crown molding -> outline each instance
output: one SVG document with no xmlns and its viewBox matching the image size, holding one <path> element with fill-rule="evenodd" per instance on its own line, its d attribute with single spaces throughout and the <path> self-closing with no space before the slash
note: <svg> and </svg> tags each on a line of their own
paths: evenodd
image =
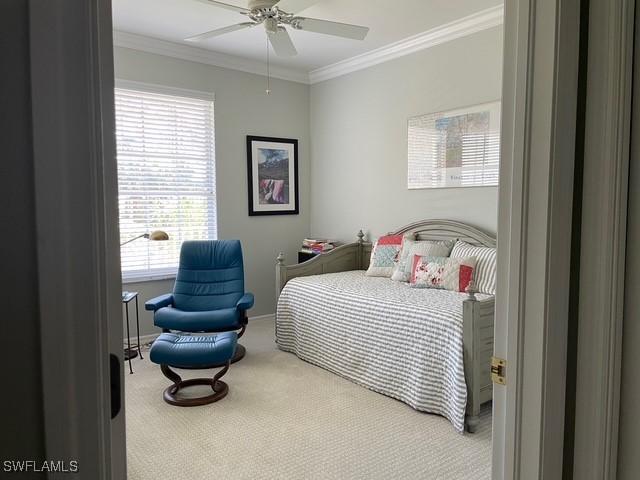
<svg viewBox="0 0 640 480">
<path fill-rule="evenodd" d="M 407 55 L 500 25 L 503 23 L 504 11 L 503 5 L 499 5 L 454 21 L 369 52 L 314 70 L 309 73 L 309 82 L 313 84 L 354 72 Z"/>
<path fill-rule="evenodd" d="M 151 37 L 115 30 L 113 36 L 115 46 L 137 50 L 160 55 L 172 57 L 225 68 L 264 76 L 266 68 L 265 63 L 200 48 L 176 43 Z M 309 78 L 306 72 L 271 65 L 270 69 L 271 77 L 305 84 L 309 84 Z"/>
</svg>

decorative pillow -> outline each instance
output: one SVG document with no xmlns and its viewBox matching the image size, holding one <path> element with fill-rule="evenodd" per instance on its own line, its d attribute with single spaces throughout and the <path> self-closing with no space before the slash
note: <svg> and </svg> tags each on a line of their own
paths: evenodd
<svg viewBox="0 0 640 480">
<path fill-rule="evenodd" d="M 462 241 L 458 240 L 454 246 L 450 256 L 452 258 L 462 258 L 472 256 L 477 258 L 475 277 L 474 279 L 475 287 L 479 292 L 487 294 L 495 295 L 496 291 L 497 269 L 497 253 L 496 248 L 474 246 Z"/>
<path fill-rule="evenodd" d="M 396 262 L 404 239 L 403 235 L 387 235 L 379 238 L 375 244 L 372 250 L 369 267 L 365 274 L 368 276 L 390 277 Z"/>
<path fill-rule="evenodd" d="M 403 282 L 409 282 L 411 275 L 412 262 L 415 255 L 438 257 L 448 257 L 455 242 L 454 240 L 431 241 L 417 241 L 405 239 L 402 246 L 398 261 L 395 266 L 391 276 L 392 280 Z"/>
<path fill-rule="evenodd" d="M 410 281 L 410 287 L 444 289 L 459 292 L 465 292 L 467 287 L 472 280 L 476 262 L 476 257 L 458 258 L 437 257 L 414 255 L 412 265 L 412 269 Z"/>
</svg>

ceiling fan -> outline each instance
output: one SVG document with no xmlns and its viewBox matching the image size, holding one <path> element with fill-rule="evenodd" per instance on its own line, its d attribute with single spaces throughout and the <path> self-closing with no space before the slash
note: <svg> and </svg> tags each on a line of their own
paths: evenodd
<svg viewBox="0 0 640 480">
<path fill-rule="evenodd" d="M 247 8 L 236 6 L 213 0 L 197 0 L 203 3 L 237 12 L 248 17 L 251 21 L 225 27 L 199 34 L 185 39 L 186 41 L 197 42 L 228 33 L 257 26 L 263 24 L 267 33 L 268 38 L 276 54 L 283 57 L 295 56 L 297 52 L 286 28 L 288 26 L 294 29 L 330 35 L 357 40 L 363 40 L 369 31 L 368 27 L 354 25 L 298 16 L 296 14 L 321 0 L 249 0 Z"/>
</svg>

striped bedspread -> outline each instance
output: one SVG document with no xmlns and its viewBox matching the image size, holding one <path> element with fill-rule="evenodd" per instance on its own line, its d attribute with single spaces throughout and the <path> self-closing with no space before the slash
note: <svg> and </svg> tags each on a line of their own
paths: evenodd
<svg viewBox="0 0 640 480">
<path fill-rule="evenodd" d="M 449 419 L 457 431 L 463 432 L 467 394 L 464 374 L 463 355 L 462 303 L 467 295 L 441 290 L 412 288 L 405 284 L 385 278 L 365 276 L 362 270 L 295 278 L 288 282 L 281 293 L 277 306 L 276 321 L 276 343 L 280 349 L 294 353 L 300 358 L 322 367 L 375 391 L 400 400 L 419 410 L 439 414 Z"/>
</svg>

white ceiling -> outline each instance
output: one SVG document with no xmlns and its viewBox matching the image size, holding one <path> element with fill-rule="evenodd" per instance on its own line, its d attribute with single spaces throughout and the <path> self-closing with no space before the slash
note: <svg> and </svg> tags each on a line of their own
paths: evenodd
<svg viewBox="0 0 640 480">
<path fill-rule="evenodd" d="M 274 65 L 306 73 L 313 70 L 362 54 L 494 6 L 503 4 L 502 0 L 321 0 L 315 5 L 301 12 L 301 16 L 362 25 L 370 27 L 370 32 L 363 42 L 290 29 L 290 34 L 299 53 L 296 57 L 287 58 L 271 57 Z M 210 30 L 246 21 L 246 17 L 234 12 L 212 6 L 193 0 L 112 0 L 114 30 L 142 35 L 191 46 L 195 44 L 182 41 L 187 37 Z M 266 34 L 262 28 L 254 28 L 228 34 L 196 44 L 201 48 L 251 60 L 264 61 L 266 53 Z M 247 0 L 222 0 L 228 3 L 246 7 Z"/>
</svg>

